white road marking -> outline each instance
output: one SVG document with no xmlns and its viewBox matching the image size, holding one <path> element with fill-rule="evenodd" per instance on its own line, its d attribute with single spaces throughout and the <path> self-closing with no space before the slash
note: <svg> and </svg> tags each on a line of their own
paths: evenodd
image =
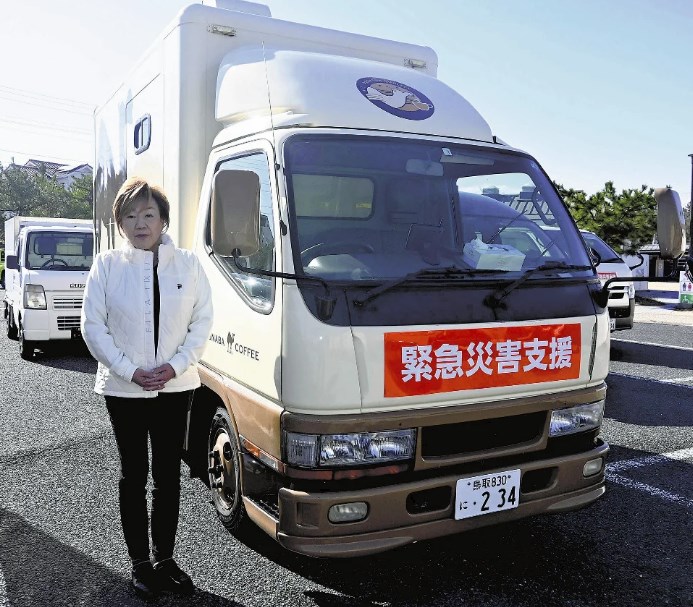
<svg viewBox="0 0 693 607">
<path fill-rule="evenodd" d="M 6 585 L 3 573 L 0 567 L 0 607 L 11 607 L 10 604 L 9 599 L 6 592 Z"/>
<path fill-rule="evenodd" d="M 677 383 L 684 382 L 693 381 L 693 376 L 688 376 L 688 377 L 669 379 L 667 379 L 659 380 L 663 383 Z"/>
<path fill-rule="evenodd" d="M 606 476 L 608 480 L 626 487 L 643 491 L 655 497 L 664 499 L 682 506 L 693 511 L 693 500 L 661 489 L 653 486 L 630 479 L 618 473 L 626 470 L 667 463 L 673 461 L 685 461 L 693 459 L 693 447 L 672 452 L 616 462 L 612 464 L 607 464 Z"/>
<path fill-rule="evenodd" d="M 693 459 L 693 447 L 672 452 L 633 459 L 629 459 L 607 464 L 607 468 L 613 472 L 620 472 L 627 469 L 636 468 L 657 464 L 667 463 L 671 461 L 685 461 L 689 459 Z"/>
<path fill-rule="evenodd" d="M 684 380 L 672 379 L 666 380 L 638 375 L 620 372 L 610 371 L 608 376 L 616 376 L 639 380 L 643 381 L 659 383 L 667 383 L 669 384 Z M 689 386 L 684 384 L 680 387 L 689 388 L 693 388 L 693 386 Z"/>
<path fill-rule="evenodd" d="M 611 341 L 614 342 L 620 342 L 637 344 L 642 345 L 655 346 L 664 348 L 668 348 L 687 351 L 693 351 L 693 348 L 666 344 L 662 344 L 653 342 L 649 342 L 634 340 L 619 338 L 612 338 Z"/>
<path fill-rule="evenodd" d="M 607 469 L 606 476 L 609 481 L 625 486 L 629 488 L 641 490 L 655 497 L 658 497 L 677 504 L 683 506 L 688 509 L 693 510 L 693 501 L 682 496 L 675 494 L 669 492 L 650 485 L 632 480 L 620 475 L 611 473 Z"/>
</svg>

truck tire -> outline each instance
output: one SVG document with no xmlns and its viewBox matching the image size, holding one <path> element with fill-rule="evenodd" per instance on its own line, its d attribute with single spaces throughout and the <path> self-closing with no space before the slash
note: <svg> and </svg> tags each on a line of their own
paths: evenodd
<svg viewBox="0 0 693 607">
<path fill-rule="evenodd" d="M 7 307 L 6 312 L 6 326 L 7 336 L 9 339 L 16 340 L 18 337 L 18 333 L 16 325 L 14 323 L 14 316 L 11 307 Z"/>
<path fill-rule="evenodd" d="M 33 358 L 35 347 L 35 342 L 24 339 L 24 333 L 23 328 L 21 322 L 20 323 L 18 333 L 19 346 L 20 352 L 20 357 L 25 360 L 30 360 Z"/>
<path fill-rule="evenodd" d="M 208 441 L 209 483 L 212 496 L 212 501 L 216 509 L 218 517 L 226 529 L 233 533 L 238 529 L 245 516 L 245 510 L 242 498 L 241 483 L 241 456 L 238 438 L 234 427 L 225 408 L 219 406 L 211 422 Z"/>
</svg>

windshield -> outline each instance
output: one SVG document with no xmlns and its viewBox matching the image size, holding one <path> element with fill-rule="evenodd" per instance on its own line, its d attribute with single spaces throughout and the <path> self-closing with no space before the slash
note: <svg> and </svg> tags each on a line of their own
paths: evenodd
<svg viewBox="0 0 693 607">
<path fill-rule="evenodd" d="M 380 281 L 397 279 L 421 271 L 452 267 L 475 274 L 480 280 L 496 280 L 499 273 L 513 276 L 552 262 L 565 268 L 560 276 L 572 276 L 591 264 L 577 230 L 558 196 L 534 160 L 518 153 L 498 152 L 483 147 L 446 145 L 367 137 L 300 136 L 289 139 L 285 147 L 296 266 L 309 275 L 340 281 Z"/>
<path fill-rule="evenodd" d="M 600 263 L 625 263 L 621 257 L 604 241 L 593 233 L 586 232 L 582 232 L 582 235 L 588 246 L 596 251 L 600 259 Z"/>
<path fill-rule="evenodd" d="M 93 236 L 89 233 L 76 233 L 40 231 L 30 233 L 27 241 L 26 264 L 27 268 L 34 270 L 40 269 L 62 271 L 70 271 L 89 270 L 92 264 L 93 254 Z"/>
</svg>

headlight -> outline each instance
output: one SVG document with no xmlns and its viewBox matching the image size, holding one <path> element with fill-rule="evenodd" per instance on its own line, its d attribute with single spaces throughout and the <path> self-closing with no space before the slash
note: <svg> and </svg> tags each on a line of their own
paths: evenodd
<svg viewBox="0 0 693 607">
<path fill-rule="evenodd" d="M 628 296 L 629 299 L 633 299 L 635 296 L 635 287 L 633 283 L 629 283 L 627 290 Z"/>
<path fill-rule="evenodd" d="M 24 291 L 24 307 L 30 309 L 46 309 L 46 299 L 43 285 L 27 284 Z"/>
<path fill-rule="evenodd" d="M 553 411 L 551 416 L 549 436 L 552 437 L 565 435 L 585 431 L 599 427 L 602 420 L 605 400 L 602 400 L 597 402 Z"/>
<path fill-rule="evenodd" d="M 320 435 L 315 435 L 287 432 L 285 436 L 286 461 L 291 465 L 306 467 L 342 467 L 377 464 L 394 461 L 410 459 L 414 456 L 416 433 L 414 429 L 363 433 Z"/>
</svg>

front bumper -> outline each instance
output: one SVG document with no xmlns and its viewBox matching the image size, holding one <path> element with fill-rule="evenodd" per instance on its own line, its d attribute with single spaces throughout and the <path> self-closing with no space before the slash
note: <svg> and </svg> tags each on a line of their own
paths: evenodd
<svg viewBox="0 0 693 607">
<path fill-rule="evenodd" d="M 279 491 L 279 521 L 274 521 L 277 541 L 285 547 L 293 551 L 315 557 L 354 557 L 380 552 L 417 541 L 435 538 L 494 524 L 515 520 L 539 514 L 569 511 L 587 506 L 605 493 L 604 464 L 598 474 L 584 478 L 583 467 L 588 460 L 602 458 L 604 462 L 610 447 L 598 439 L 594 448 L 588 452 L 529 462 L 513 466 L 520 469 L 522 477 L 519 505 L 514 509 L 462 520 L 455 520 L 453 511 L 456 482 L 465 475 L 453 474 L 412 482 L 355 491 L 320 493 L 311 493 L 284 488 Z M 369 508 L 367 517 L 363 521 L 337 524 L 329 522 L 327 514 L 332 505 L 359 501 L 366 502 Z M 446 487 L 450 490 L 449 502 L 429 511 L 411 513 L 411 494 L 422 495 Z M 250 513 L 252 518 L 265 513 L 260 509 L 253 509 Z M 483 472 L 502 471 L 506 467 Z M 538 478 L 545 479 L 541 484 L 534 481 Z M 270 520 L 265 520 L 262 526 L 266 528 Z"/>
<path fill-rule="evenodd" d="M 69 340 L 79 335 L 80 321 L 80 317 L 79 313 L 75 314 L 74 311 L 40 310 L 35 310 L 25 309 L 23 313 L 22 324 L 25 340 L 32 341 Z"/>
<path fill-rule="evenodd" d="M 613 318 L 615 322 L 615 330 L 630 329 L 634 326 L 634 321 L 635 299 L 629 299 L 627 305 L 613 305 L 611 301 L 609 303 L 608 311 L 611 318 Z"/>
</svg>

